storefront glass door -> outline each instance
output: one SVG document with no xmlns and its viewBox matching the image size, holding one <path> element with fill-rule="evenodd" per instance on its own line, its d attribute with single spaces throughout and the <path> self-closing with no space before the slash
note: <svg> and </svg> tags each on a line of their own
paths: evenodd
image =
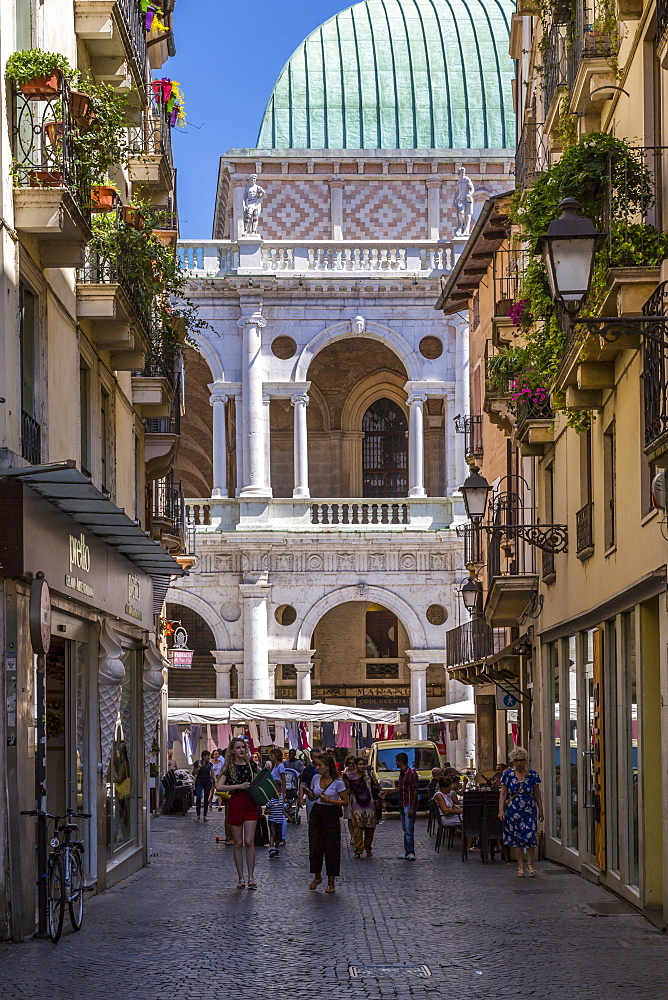
<svg viewBox="0 0 668 1000">
<path fill-rule="evenodd" d="M 53 636 L 46 663 L 47 811 L 61 815 L 68 809 L 89 812 L 86 782 L 88 770 L 87 656 L 89 647 L 85 642 Z"/>
<path fill-rule="evenodd" d="M 590 864 L 596 864 L 596 849 L 595 786 L 594 766 L 596 713 L 594 674 L 594 631 L 590 630 L 582 634 L 583 649 L 584 695 L 586 746 L 582 751 L 583 763 L 583 800 L 586 812 L 584 826 L 584 859 Z"/>
<path fill-rule="evenodd" d="M 124 649 L 123 660 L 125 671 L 107 780 L 107 836 L 108 852 L 110 857 L 138 843 L 138 823 L 140 762 L 142 758 L 142 749 L 139 743 L 137 701 L 137 651 L 133 648 Z"/>
</svg>

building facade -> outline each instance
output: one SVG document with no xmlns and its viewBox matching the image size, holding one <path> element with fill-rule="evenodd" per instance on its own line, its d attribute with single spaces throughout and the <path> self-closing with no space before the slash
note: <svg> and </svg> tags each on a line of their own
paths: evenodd
<svg viewBox="0 0 668 1000">
<path fill-rule="evenodd" d="M 180 242 L 180 252 L 191 277 L 189 294 L 208 323 L 186 364 L 192 429 L 184 435 L 177 475 L 192 488 L 186 502 L 197 531 L 197 564 L 168 594 L 169 609 L 198 613 L 216 638 L 206 682 L 207 696 L 324 698 L 342 703 L 401 709 L 405 730 L 409 714 L 461 699 L 461 686 L 443 673 L 445 636 L 459 614 L 456 590 L 462 576 L 462 545 L 455 528 L 463 513 L 457 492 L 465 471 L 463 443 L 455 432 L 454 417 L 466 413 L 466 321 L 455 316 L 445 328 L 432 306 L 441 281 L 452 269 L 485 198 L 508 187 L 513 126 L 509 85 L 512 66 L 506 54 L 510 8 L 504 5 L 369 1 L 352 6 L 315 31 L 290 58 L 270 98 L 256 149 L 230 150 L 221 161 L 212 241 Z M 465 724 L 452 734 L 448 752 L 464 765 L 469 747 Z M 172 671 L 180 695 L 202 693 L 203 678 L 192 688 Z M 461 49 L 446 43 L 459 36 Z"/>
<path fill-rule="evenodd" d="M 39 807 L 60 815 L 70 809 L 91 815 L 77 822 L 85 848 L 85 881 L 99 892 L 148 861 L 148 822 L 157 801 L 159 715 L 164 662 L 157 646 L 156 621 L 171 576 L 183 572 L 171 554 L 183 553 L 182 515 L 174 501 L 171 470 L 177 447 L 180 410 L 178 347 L 166 361 L 165 347 L 175 348 L 175 338 L 165 332 L 164 303 L 157 288 L 142 281 L 136 259 L 159 253 L 156 230 L 175 248 L 177 233 L 169 120 L 149 81 L 173 50 L 172 3 L 166 5 L 164 30 L 149 30 L 140 3 L 60 0 L 45 5 L 18 0 L 0 10 L 1 115 L 0 350 L 0 637 L 3 659 L 0 688 L 0 936 L 20 940 L 36 931 L 36 883 L 44 884 L 35 864 L 36 821 L 21 812 Z M 28 79 L 19 64 L 35 66 L 34 78 L 44 77 L 43 62 L 56 61 L 44 79 Z M 50 587 L 50 605 L 43 599 L 40 639 L 40 580 Z M 113 119 L 118 97 L 127 96 L 121 121 Z M 116 146 L 125 152 L 112 163 Z M 129 245 L 136 257 L 118 250 Z M 104 141 L 94 138 L 104 125 Z"/>
<path fill-rule="evenodd" d="M 468 301 L 471 317 L 471 408 L 482 428 L 483 453 L 474 456 L 492 485 L 502 473 L 502 455 L 517 455 L 525 497 L 516 510 L 530 510 L 533 525 L 554 526 L 561 540 L 552 550 L 533 547 L 530 580 L 516 556 L 520 542 L 509 526 L 500 537 L 514 560 L 495 569 L 487 544 L 494 519 L 489 517 L 483 539 L 485 625 L 503 624 L 498 594 L 521 595 L 513 620 L 519 647 L 515 674 L 530 711 L 521 735 L 543 777 L 546 804 L 545 847 L 547 855 L 616 891 L 660 925 L 665 925 L 667 893 L 666 784 L 666 554 L 664 478 L 666 463 L 665 297 L 666 257 L 665 87 L 666 11 L 661 3 L 590 5 L 579 1 L 541 14 L 523 3 L 513 18 L 511 49 L 517 68 L 518 148 L 516 162 L 517 195 L 511 205 L 489 204 L 487 225 L 474 233 L 465 253 L 481 262 L 481 273 L 467 284 L 466 260 L 445 286 L 439 304 L 448 314 Z M 536 240 L 560 212 L 559 199 L 576 197 L 581 211 L 602 234 L 594 260 L 593 277 L 580 314 L 589 320 L 586 326 L 570 322 L 553 306 Z M 489 646 L 462 665 L 451 659 L 453 673 L 481 682 L 499 658 Z M 544 219 L 534 211 L 551 186 L 555 194 Z M 600 172 L 601 184 L 592 186 L 589 171 Z"/>
</svg>

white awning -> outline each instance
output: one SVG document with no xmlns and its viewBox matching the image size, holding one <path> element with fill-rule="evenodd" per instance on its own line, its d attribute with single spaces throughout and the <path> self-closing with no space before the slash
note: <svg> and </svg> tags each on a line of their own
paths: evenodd
<svg viewBox="0 0 668 1000">
<path fill-rule="evenodd" d="M 251 721 L 261 721 L 334 722 L 347 721 L 374 724 L 398 725 L 400 721 L 399 713 L 394 710 L 379 710 L 310 702 L 295 702 L 286 703 L 234 703 L 226 707 L 218 707 L 181 706 L 168 708 L 168 722 L 179 724 L 236 723 Z"/>
<path fill-rule="evenodd" d="M 453 721 L 458 720 L 469 721 L 473 721 L 475 717 L 475 702 L 473 700 L 454 703 L 431 709 L 418 715 L 411 717 L 411 721 L 415 724 L 437 723 L 443 721 Z"/>
</svg>

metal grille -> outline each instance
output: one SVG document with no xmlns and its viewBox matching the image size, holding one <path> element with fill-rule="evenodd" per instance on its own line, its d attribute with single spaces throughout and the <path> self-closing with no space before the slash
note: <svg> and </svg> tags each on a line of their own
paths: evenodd
<svg viewBox="0 0 668 1000">
<path fill-rule="evenodd" d="M 364 415 L 362 426 L 365 435 L 362 448 L 363 454 L 363 497 L 399 497 L 406 496 L 408 487 L 407 472 L 407 420 L 401 408 L 391 399 L 381 398 L 372 404 Z"/>
<path fill-rule="evenodd" d="M 549 145 L 543 132 L 543 123 L 529 123 L 524 125 L 518 142 L 515 160 L 515 170 L 516 186 L 521 189 L 530 186 L 542 172 L 550 166 L 550 156 Z"/>
<path fill-rule="evenodd" d="M 459 416 L 455 418 L 455 428 L 457 433 L 463 433 L 465 436 L 465 452 L 467 460 L 474 458 L 481 459 L 483 455 L 482 434 L 482 415 L 473 415 L 463 417 Z"/>
<path fill-rule="evenodd" d="M 148 418 L 144 420 L 145 429 L 147 433 L 170 434 L 180 434 L 181 402 L 181 378 L 180 373 L 176 376 L 175 387 L 175 393 L 169 416 L 160 418 Z"/>
<path fill-rule="evenodd" d="M 171 131 L 166 107 L 161 96 L 146 109 L 141 112 L 141 118 L 138 124 L 129 128 L 129 147 L 131 155 L 164 155 L 170 167 L 173 171 L 173 160 L 171 138 Z"/>
<path fill-rule="evenodd" d="M 610 34 L 594 31 L 594 25 L 596 18 L 595 0 L 576 0 L 575 9 L 575 26 L 568 50 L 568 86 L 573 88 L 583 58 L 590 57 L 613 57 L 617 51 L 616 39 Z"/>
<path fill-rule="evenodd" d="M 668 433 L 668 318 L 664 321 L 648 322 L 643 335 L 643 371 L 645 448 L 649 450 Z M 668 312 L 668 281 L 660 284 L 643 308 L 644 315 L 666 316 Z"/>
<path fill-rule="evenodd" d="M 590 502 L 584 505 L 581 509 L 576 512 L 576 549 L 577 555 L 581 555 L 593 549 L 593 503 Z"/>
<path fill-rule="evenodd" d="M 41 431 L 40 424 L 30 415 L 26 411 L 22 411 L 21 416 L 21 455 L 32 465 L 39 465 L 41 462 Z"/>
<path fill-rule="evenodd" d="M 70 91 L 67 83 L 63 77 L 58 91 L 50 97 L 37 97 L 25 95 L 18 87 L 14 92 L 13 147 L 13 184 L 18 187 L 64 187 L 68 189 L 85 220 L 90 221 L 90 176 L 76 150 L 76 138 L 79 125 L 70 110 Z"/>
<path fill-rule="evenodd" d="M 134 272 L 131 266 L 120 256 L 114 259 L 105 254 L 92 251 L 90 247 L 86 247 L 83 267 L 78 269 L 77 280 L 79 284 L 117 284 L 122 288 L 129 300 L 146 336 L 149 336 L 151 325 L 150 299 L 144 285 Z"/>
<path fill-rule="evenodd" d="M 181 481 L 175 482 L 173 471 L 169 471 L 167 477 L 153 481 L 153 515 L 155 519 L 167 520 L 179 525 L 185 525 L 185 510 L 182 486 Z"/>
<path fill-rule="evenodd" d="M 540 420 L 554 419 L 554 415 L 549 398 L 542 402 L 532 399 L 522 399 L 517 401 L 516 408 L 516 435 L 521 436 L 523 433 L 527 422 L 533 420 L 542 419 Z"/>
<path fill-rule="evenodd" d="M 533 507 L 524 507 L 519 494 L 508 490 L 494 498 L 492 513 L 492 524 L 504 530 L 490 534 L 488 545 L 488 576 L 490 580 L 497 576 L 530 574 L 535 572 L 535 548 L 523 540 L 513 529 L 535 523 L 535 511 Z"/>
<path fill-rule="evenodd" d="M 548 44 L 545 50 L 544 59 L 544 108 L 549 109 L 557 89 L 568 86 L 568 64 L 569 26 L 565 24 L 553 23 L 548 34 Z"/>
<path fill-rule="evenodd" d="M 129 38 L 132 51 L 140 72 L 143 78 L 147 59 L 147 51 L 145 21 L 145 16 L 141 10 L 139 0 L 117 0 L 125 28 Z"/>
<path fill-rule="evenodd" d="M 525 260 L 523 255 L 506 246 L 499 249 L 494 258 L 494 282 L 495 316 L 507 316 L 510 305 L 519 298 Z"/>
<path fill-rule="evenodd" d="M 446 632 L 446 665 L 451 667 L 478 662 L 501 651 L 506 643 L 505 629 L 499 628 L 494 629 L 487 624 L 484 618 L 475 618 L 459 626 Z"/>
</svg>

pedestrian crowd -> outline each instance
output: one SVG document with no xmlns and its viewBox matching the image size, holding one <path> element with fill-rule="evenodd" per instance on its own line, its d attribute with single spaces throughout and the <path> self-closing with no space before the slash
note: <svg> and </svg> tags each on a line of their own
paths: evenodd
<svg viewBox="0 0 668 1000">
<path fill-rule="evenodd" d="M 277 860 L 286 841 L 288 823 L 299 823 L 304 805 L 308 824 L 309 863 L 312 879 L 308 888 L 314 892 L 322 882 L 323 870 L 327 878 L 326 894 L 334 893 L 341 862 L 341 819 L 345 817 L 355 859 L 372 858 L 375 829 L 383 820 L 383 803 L 390 789 L 381 787 L 364 756 L 347 755 L 341 767 L 333 753 L 314 749 L 299 756 L 292 748 L 286 758 L 283 749 L 273 746 L 264 765 L 258 752 L 251 754 L 245 738 L 233 738 L 226 750 L 204 751 L 193 766 L 196 809 L 195 822 L 206 821 L 215 801 L 219 812 L 225 810 L 225 845 L 233 848 L 239 888 L 256 889 L 255 868 L 257 846 L 268 846 L 268 858 Z M 525 862 L 529 877 L 536 876 L 537 830 L 543 819 L 540 777 L 528 764 L 528 751 L 518 746 L 510 753 L 510 767 L 500 763 L 486 781 L 486 787 L 499 790 L 498 814 L 503 826 L 503 849 L 515 851 L 518 877 L 525 877 Z M 467 778 L 446 762 L 443 768 L 434 768 L 426 791 L 441 827 L 461 828 Z M 419 801 L 419 774 L 410 766 L 407 752 L 396 753 L 398 805 L 403 837 L 402 860 L 415 861 L 415 823 Z"/>
</svg>

